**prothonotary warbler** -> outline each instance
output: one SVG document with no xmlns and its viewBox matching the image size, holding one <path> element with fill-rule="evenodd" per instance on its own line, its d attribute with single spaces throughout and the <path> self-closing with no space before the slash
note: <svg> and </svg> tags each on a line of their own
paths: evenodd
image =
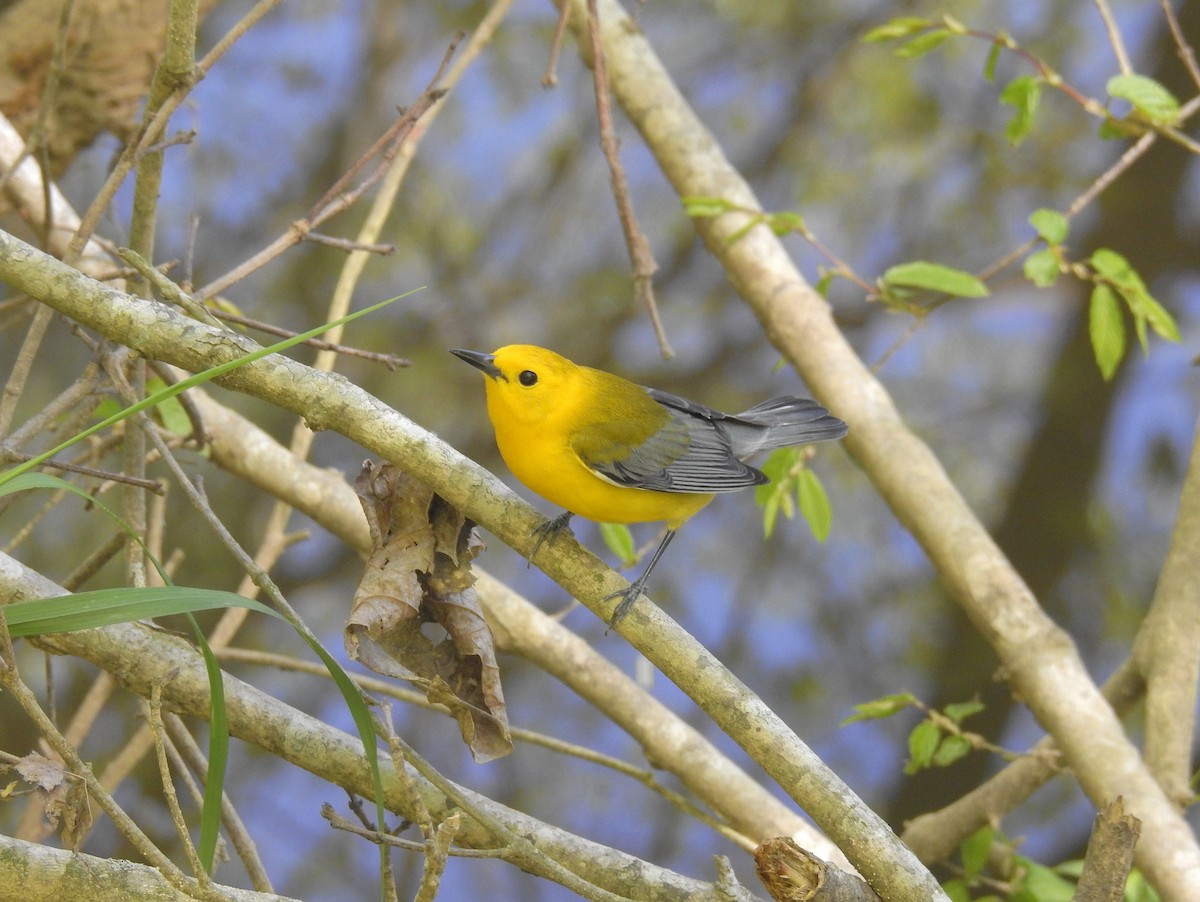
<svg viewBox="0 0 1200 902">
<path fill-rule="evenodd" d="M 775 397 L 734 416 L 656 389 L 643 387 L 608 372 L 581 366 L 549 350 L 529 345 L 507 345 L 490 354 L 458 348 L 451 353 L 484 372 L 488 412 L 502 457 L 518 479 L 547 500 L 566 509 L 566 513 L 539 528 L 539 541 L 565 526 L 573 513 L 598 522 L 625 523 L 664 521 L 668 530 L 643 573 L 628 589 L 608 597 L 623 596 L 609 623 L 615 626 L 643 591 L 649 574 L 682 524 L 719 494 L 767 482 L 765 474 L 743 462 L 755 452 L 844 437 L 848 426 L 814 401 L 795 397 Z"/>
</svg>

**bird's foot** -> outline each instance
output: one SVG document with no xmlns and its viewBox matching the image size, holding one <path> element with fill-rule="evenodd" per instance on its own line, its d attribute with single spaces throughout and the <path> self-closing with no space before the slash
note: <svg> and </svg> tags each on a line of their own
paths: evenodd
<svg viewBox="0 0 1200 902">
<path fill-rule="evenodd" d="M 564 511 L 563 513 L 552 519 L 543 522 L 533 529 L 532 534 L 536 536 L 535 544 L 529 556 L 527 566 L 531 565 L 540 547 L 546 540 L 554 538 L 565 530 L 570 534 L 569 522 L 573 514 L 569 511 Z"/>
<path fill-rule="evenodd" d="M 620 597 L 621 601 L 614 610 L 608 622 L 606 634 L 618 625 L 621 620 L 631 611 L 639 596 L 643 595 L 644 587 L 644 580 L 640 579 L 626 589 L 611 594 L 605 597 L 605 601 Z"/>
</svg>

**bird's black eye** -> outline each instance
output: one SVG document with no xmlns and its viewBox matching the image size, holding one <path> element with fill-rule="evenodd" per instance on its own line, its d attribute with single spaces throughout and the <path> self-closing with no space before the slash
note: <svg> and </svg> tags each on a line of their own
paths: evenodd
<svg viewBox="0 0 1200 902">
<path fill-rule="evenodd" d="M 530 387 L 536 384 L 538 380 L 538 376 L 536 372 L 529 370 L 525 370 L 519 373 L 518 378 L 519 381 L 523 386 Z"/>
</svg>

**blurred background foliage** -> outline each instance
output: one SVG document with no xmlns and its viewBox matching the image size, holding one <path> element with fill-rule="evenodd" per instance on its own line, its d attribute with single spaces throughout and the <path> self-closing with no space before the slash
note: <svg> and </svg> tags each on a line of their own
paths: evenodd
<svg viewBox="0 0 1200 902">
<path fill-rule="evenodd" d="M 635 133 L 617 116 L 636 211 L 662 268 L 654 284 L 675 359 L 661 359 L 645 312 L 633 305 L 628 263 L 599 146 L 591 77 L 568 39 L 552 90 L 541 85 L 555 13 L 551 4 L 518 0 L 493 43 L 452 94 L 420 148 L 385 236 L 397 252 L 371 261 L 356 298 L 358 306 L 423 285 L 426 289 L 351 328 L 346 342 L 411 358 L 414 367 L 394 373 L 348 358 L 339 370 L 512 482 L 494 449 L 478 375 L 445 352 L 451 347 L 491 349 L 515 341 L 547 345 L 575 359 L 730 410 L 803 387 L 785 368 L 704 247 Z M 946 304 L 920 323 L 867 303 L 851 283 L 834 280 L 829 297 L 850 340 L 879 371 L 905 416 L 931 446 L 1053 616 L 1068 627 L 1098 680 L 1126 656 L 1165 551 L 1195 420 L 1194 355 L 1200 306 L 1197 160 L 1162 142 L 1075 221 L 1069 245 L 1078 258 L 1103 245 L 1124 253 L 1180 324 L 1182 345 L 1152 340 L 1149 358 L 1135 351 L 1110 383 L 1102 381 L 1087 341 L 1085 287 L 1034 290 L 1013 266 L 992 281 L 992 298 Z M 893 15 L 951 15 L 981 31 L 1007 31 L 1084 93 L 1100 98 L 1116 64 L 1093 5 L 1058 0 L 762 3 L 751 0 L 653 0 L 635 12 L 666 66 L 767 209 L 800 211 L 815 234 L 869 281 L 894 263 L 923 258 L 977 271 L 1031 237 L 1027 216 L 1038 207 L 1065 209 L 1125 148 L 1097 138 L 1097 123 L 1062 95 L 1048 91 L 1030 138 L 1015 148 L 1005 140 L 1000 88 L 1028 66 L 1001 54 L 995 84 L 983 79 L 986 42 L 959 39 L 914 62 L 858 38 Z M 979 696 L 989 707 L 968 724 L 1001 745 L 1022 750 L 1041 732 L 995 679 L 996 659 L 949 602 L 917 547 L 841 448 L 821 446 L 814 464 L 834 503 L 833 531 L 821 547 L 801 522 L 782 523 L 768 542 L 749 494 L 721 498 L 690 524 L 655 574 L 651 595 L 758 692 L 893 826 L 960 796 L 999 765 L 978 752 L 947 769 L 904 777 L 905 739 L 917 716 L 838 727 L 854 703 L 907 689 L 934 706 Z M 456 29 L 473 29 L 486 3 L 382 0 L 296 0 L 275 10 L 197 87 L 173 126 L 197 130 L 194 141 L 167 154 L 156 259 L 175 260 L 201 286 L 266 244 L 304 211 L 426 85 Z M 569 758 L 521 745 L 509 759 L 473 766 L 450 722 L 424 712 L 397 710 L 398 729 L 449 776 L 544 819 L 697 876 L 711 874 L 711 854 L 732 853 L 742 878 L 753 881 L 746 857 L 627 780 Z M 287 841 L 259 844 L 279 891 L 317 901 L 371 894 L 375 854 L 365 843 L 330 831 L 316 813 L 332 789 L 237 744 L 229 789 L 253 831 L 269 836 L 286 824 Z M 322 321 L 343 252 L 306 244 L 226 293 L 245 314 L 299 331 Z M 310 535 L 288 552 L 277 575 L 293 604 L 340 654 L 340 630 L 361 561 L 329 535 L 297 516 Z M 635 744 L 545 676 L 510 658 L 502 662 L 512 722 L 638 761 Z M 1003 826 L 1033 856 L 1052 863 L 1082 851 L 1093 809 L 1065 783 L 1052 783 Z M 1190 96 L 1156 3 L 1113 4 L 1137 69 Z M 442 896 L 553 900 L 566 895 L 496 862 L 453 860 Z M 166 545 L 187 548 L 178 582 L 231 588 L 237 578 L 229 560 L 176 498 Z M 234 672 L 310 713 L 348 724 L 335 691 L 308 678 L 233 667 Z M 270 505 L 193 457 L 217 508 L 249 546 Z M 493 538 L 481 564 L 549 611 L 569 604 L 563 592 Z M 54 518 L 17 554 L 52 577 L 63 572 L 63 546 L 92 547 L 77 519 Z M 77 207 L 87 207 L 117 148 L 106 134 L 69 165 L 61 183 Z M 27 405 L 46 400 L 83 366 L 88 353 L 62 331 L 60 372 L 43 371 Z M 586 610 L 573 610 L 566 622 L 632 671 L 635 654 Z M 364 452 L 337 435 L 318 436 L 314 460 L 353 476 Z M 745 758 L 661 678 L 653 691 L 741 762 Z M 206 50 L 251 4 L 227 0 L 206 17 L 200 46 Z M 284 414 L 244 398 L 222 396 L 285 441 L 292 425 Z M 0 359 L 11 360 L 25 322 L 17 310 L 0 320 Z M 83 749 L 98 762 L 121 745 L 119 717 Z M 126 241 L 130 196 L 125 192 L 101 231 L 116 242 Z M 1177 10 L 1192 45 L 1200 43 L 1200 1 L 1186 0 Z M 281 627 L 253 620 L 242 642 L 271 645 Z M 64 667 L 59 705 L 87 686 L 86 675 Z M 357 207 L 322 230 L 350 238 L 365 211 Z M 823 260 L 796 237 L 793 250 L 814 282 Z M 101 830 L 89 851 L 120 852 L 119 839 Z M 578 523 L 579 538 L 600 550 L 596 527 Z M 158 781 L 147 761 L 139 775 L 154 794 Z"/>
</svg>

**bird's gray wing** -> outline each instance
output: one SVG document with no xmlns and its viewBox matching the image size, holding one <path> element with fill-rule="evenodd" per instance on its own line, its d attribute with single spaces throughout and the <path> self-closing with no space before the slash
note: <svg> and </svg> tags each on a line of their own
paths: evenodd
<svg viewBox="0 0 1200 902">
<path fill-rule="evenodd" d="M 670 419 L 653 436 L 641 442 L 620 444 L 580 455 L 586 464 L 601 476 L 619 485 L 672 493 L 715 493 L 728 492 L 765 482 L 766 476 L 736 459 L 729 434 L 719 423 L 726 415 L 700 404 L 654 389 L 645 389 L 662 407 Z"/>
</svg>

